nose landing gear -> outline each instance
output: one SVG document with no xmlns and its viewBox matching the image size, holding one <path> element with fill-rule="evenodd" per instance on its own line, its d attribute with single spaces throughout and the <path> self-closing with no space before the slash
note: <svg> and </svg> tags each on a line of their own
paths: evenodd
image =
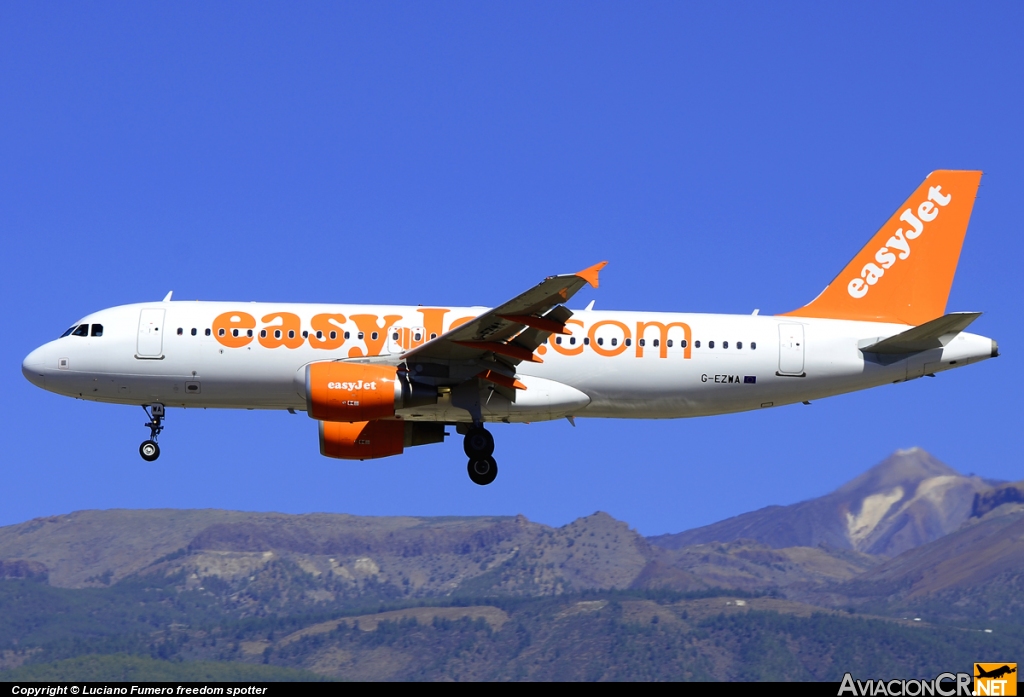
<svg viewBox="0 0 1024 697">
<path fill-rule="evenodd" d="M 145 426 L 151 429 L 150 438 L 141 444 L 139 450 L 141 457 L 148 462 L 153 462 L 160 456 L 160 450 L 157 440 L 159 434 L 163 429 L 162 421 L 165 415 L 165 409 L 163 404 L 153 404 L 148 406 L 144 405 L 142 406 L 150 420 Z"/>
<path fill-rule="evenodd" d="M 471 480 L 478 485 L 487 485 L 494 481 L 497 475 L 497 465 L 492 455 L 494 448 L 493 436 L 481 425 L 475 425 L 466 432 L 464 442 L 464 451 L 469 458 L 468 473 Z"/>
</svg>

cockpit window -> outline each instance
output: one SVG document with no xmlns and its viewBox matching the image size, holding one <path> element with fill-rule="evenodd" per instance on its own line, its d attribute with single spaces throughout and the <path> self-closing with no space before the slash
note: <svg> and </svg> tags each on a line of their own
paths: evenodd
<svg viewBox="0 0 1024 697">
<path fill-rule="evenodd" d="M 89 334 L 89 324 L 82 324 L 77 327 L 72 333 L 73 336 L 78 336 L 87 337 Z"/>
<path fill-rule="evenodd" d="M 91 336 L 96 337 L 103 337 L 103 324 L 91 324 Z"/>
<path fill-rule="evenodd" d="M 74 326 L 73 326 L 69 328 L 62 334 L 61 334 L 60 338 L 63 338 L 68 336 L 74 331 L 76 327 Z"/>
</svg>

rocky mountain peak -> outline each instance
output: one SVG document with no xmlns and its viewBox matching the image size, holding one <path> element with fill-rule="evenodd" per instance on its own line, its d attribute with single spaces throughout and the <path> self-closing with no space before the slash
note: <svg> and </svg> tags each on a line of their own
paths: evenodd
<svg viewBox="0 0 1024 697">
<path fill-rule="evenodd" d="M 908 492 L 913 492 L 922 481 L 936 477 L 961 477 L 959 472 L 942 462 L 920 447 L 898 450 L 862 474 L 837 489 L 833 495 L 854 496 L 864 493 L 868 495 L 900 487 Z"/>
</svg>

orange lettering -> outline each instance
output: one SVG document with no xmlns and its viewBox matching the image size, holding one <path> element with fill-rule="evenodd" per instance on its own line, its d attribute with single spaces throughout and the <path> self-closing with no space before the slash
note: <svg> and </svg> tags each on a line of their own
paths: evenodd
<svg viewBox="0 0 1024 697">
<path fill-rule="evenodd" d="M 213 333 L 219 343 L 230 348 L 239 348 L 248 345 L 252 340 L 251 330 L 257 325 L 253 316 L 243 312 L 227 312 L 216 317 L 212 324 Z"/>
<path fill-rule="evenodd" d="M 584 348 L 582 344 L 575 348 L 564 348 L 562 344 L 556 343 L 560 340 L 566 341 L 561 337 L 556 337 L 554 341 L 549 340 L 549 344 L 552 349 L 561 354 L 568 356 L 581 354 Z M 570 318 L 566 321 L 566 325 L 573 324 L 583 327 L 584 326 L 582 321 Z"/>
<path fill-rule="evenodd" d="M 448 331 L 451 331 L 458 327 L 471 321 L 477 317 L 471 316 L 469 317 L 465 317 L 454 320 L 449 327 Z"/>
<path fill-rule="evenodd" d="M 424 338 L 425 341 L 430 341 L 431 335 L 440 336 L 443 332 L 443 317 L 451 310 L 445 309 L 438 309 L 432 308 L 428 309 L 422 308 L 417 309 L 423 316 L 423 325 L 425 329 L 426 336 Z"/>
<path fill-rule="evenodd" d="M 345 342 L 343 329 L 339 326 L 345 323 L 346 319 L 343 314 L 328 314 L 316 314 L 311 320 L 312 332 L 309 337 L 310 346 L 315 349 L 332 350 L 341 347 Z M 317 336 L 316 332 L 320 332 L 320 337 Z"/>
<path fill-rule="evenodd" d="M 590 345 L 593 350 L 600 355 L 605 356 L 615 356 L 624 352 L 627 347 L 624 340 L 631 338 L 629 329 L 624 323 L 614 320 L 603 320 L 592 325 L 589 331 Z M 609 350 L 598 344 L 595 334 L 597 329 L 604 325 L 613 325 L 619 327 L 623 333 L 623 342 Z"/>
<path fill-rule="evenodd" d="M 673 322 L 666 325 L 659 322 L 645 322 L 639 321 L 637 325 L 636 338 L 637 336 L 636 349 L 636 357 L 642 357 L 644 349 L 642 341 L 645 337 L 645 332 L 648 327 L 656 327 L 660 329 L 660 342 L 659 349 L 661 358 L 667 358 L 668 354 L 668 348 L 667 343 L 669 331 L 672 327 L 679 327 L 683 329 L 685 345 L 683 352 L 683 359 L 690 359 L 691 355 L 691 330 L 688 324 L 680 322 Z"/>
<path fill-rule="evenodd" d="M 383 328 L 379 325 L 377 316 L 367 314 L 365 315 L 351 315 L 350 320 L 354 322 L 363 335 L 363 340 L 367 348 L 369 356 L 376 356 L 380 354 L 392 325 L 403 318 L 399 315 L 385 315 Z M 363 357 L 361 349 L 354 348 L 349 351 L 350 357 Z"/>
<path fill-rule="evenodd" d="M 298 348 L 305 342 L 301 334 L 301 322 L 298 316 L 291 313 L 279 312 L 266 315 L 261 320 L 265 325 L 261 332 L 258 340 L 261 345 L 271 349 L 283 346 L 290 349 Z M 275 325 L 268 324 L 278 320 L 282 323 Z"/>
</svg>

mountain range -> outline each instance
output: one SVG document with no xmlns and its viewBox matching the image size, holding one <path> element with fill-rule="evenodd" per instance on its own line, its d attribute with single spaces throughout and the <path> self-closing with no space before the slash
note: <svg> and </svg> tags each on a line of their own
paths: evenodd
<svg viewBox="0 0 1024 697">
<path fill-rule="evenodd" d="M 961 474 L 919 448 L 899 451 L 830 494 L 790 506 L 772 506 L 686 532 L 646 538 L 601 511 L 554 529 L 519 516 L 423 518 L 321 514 L 293 515 L 213 510 L 127 510 L 81 511 L 0 528 L 0 666 L 15 670 L 87 670 L 82 657 L 100 653 L 96 666 L 123 665 L 167 675 L 139 659 L 207 661 L 214 671 L 224 662 L 262 663 L 312 675 L 357 678 L 583 679 L 557 670 L 561 628 L 581 633 L 595 622 L 628 643 L 659 641 L 680 647 L 675 671 L 648 673 L 641 660 L 625 672 L 602 668 L 605 679 L 778 677 L 795 679 L 832 674 L 803 661 L 798 644 L 821 647 L 826 626 L 857 641 L 883 630 L 862 622 L 890 622 L 896 643 L 925 641 L 920 624 L 901 629 L 904 617 L 920 617 L 927 626 L 953 623 L 967 631 L 999 627 L 997 640 L 1024 648 L 1024 638 L 1007 629 L 1024 621 L 1024 487 Z M 768 633 L 792 648 L 783 670 L 770 660 L 749 676 L 737 631 Z M 447 641 L 446 627 L 456 627 L 481 653 L 495 652 L 493 662 L 468 667 L 455 644 L 437 654 L 416 642 Z M 549 669 L 523 665 L 529 650 L 508 633 L 527 632 L 544 644 Z M 608 662 L 623 661 L 613 640 L 600 644 Z M 781 630 L 775 615 L 804 625 Z M 111 659 L 115 647 L 128 647 L 129 658 Z M 949 639 L 950 657 L 967 646 Z M 703 644 L 708 633 L 723 632 L 713 644 Z M 591 678 L 602 664 L 595 658 Z"/>
</svg>

